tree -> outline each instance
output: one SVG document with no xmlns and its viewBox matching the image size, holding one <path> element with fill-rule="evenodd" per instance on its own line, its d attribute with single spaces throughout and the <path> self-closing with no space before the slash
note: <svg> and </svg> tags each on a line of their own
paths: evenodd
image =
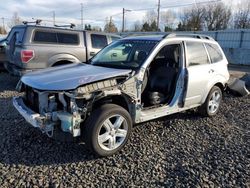
<svg viewBox="0 0 250 188">
<path fill-rule="evenodd" d="M 85 30 L 87 30 L 91 31 L 92 29 L 91 30 L 91 25 L 89 24 L 85 24 Z"/>
<path fill-rule="evenodd" d="M 150 25 L 146 22 L 142 25 L 142 27 L 141 31 L 145 32 L 146 31 L 151 31 L 151 29 Z"/>
<path fill-rule="evenodd" d="M 147 22 L 150 26 L 154 21 L 156 24 L 157 16 L 157 15 L 155 11 L 153 10 L 151 11 L 147 11 L 144 17 L 143 22 L 146 23 Z"/>
<path fill-rule="evenodd" d="M 194 6 L 192 8 L 186 9 L 181 17 L 181 23 L 178 25 L 182 27 L 181 28 L 177 28 L 177 30 L 182 29 L 180 30 L 191 31 L 202 30 L 203 26 L 203 21 L 204 21 L 203 17 L 204 11 L 203 13 L 203 8 L 199 6 L 200 7 Z"/>
<path fill-rule="evenodd" d="M 8 24 L 8 25 L 11 29 L 13 26 L 22 24 L 22 21 L 20 17 L 19 17 L 17 12 L 14 12 L 11 20 Z"/>
<path fill-rule="evenodd" d="M 231 16 L 231 9 L 228 7 L 223 3 L 218 3 L 214 4 L 210 4 L 206 6 L 205 5 L 203 9 L 204 13 L 204 18 L 205 24 L 207 28 L 209 31 L 226 29 L 228 26 Z"/>
<path fill-rule="evenodd" d="M 101 27 L 97 26 L 93 26 L 92 29 L 92 31 L 95 31 L 102 32 L 102 31 Z"/>
<path fill-rule="evenodd" d="M 142 30 L 142 26 L 140 22 L 140 20 L 139 22 L 138 20 L 134 22 L 133 26 L 132 31 L 137 32 Z"/>
<path fill-rule="evenodd" d="M 112 18 L 111 16 L 110 20 L 107 20 L 105 26 L 104 25 L 104 30 L 105 32 L 114 33 L 118 32 L 118 30 L 114 23 L 112 19 Z"/>
<path fill-rule="evenodd" d="M 176 21 L 176 16 L 174 12 L 170 10 L 167 11 L 163 12 L 162 11 L 161 18 L 161 22 L 164 24 L 165 28 L 164 30 L 167 31 L 172 31 L 174 27 L 175 19 Z"/>
<path fill-rule="evenodd" d="M 248 1 L 243 1 L 245 2 L 241 2 L 241 4 L 239 4 L 235 14 L 234 17 L 234 28 L 237 29 L 249 29 L 250 27 L 250 2 Z"/>
<path fill-rule="evenodd" d="M 157 26 L 156 21 L 154 21 L 150 24 L 147 22 L 145 22 L 142 26 L 142 27 L 141 31 L 145 32 L 150 31 L 158 31 L 158 30 Z"/>
<path fill-rule="evenodd" d="M 0 34 L 4 34 L 3 35 L 7 34 L 7 31 L 4 29 L 6 28 L 0 27 Z"/>
</svg>

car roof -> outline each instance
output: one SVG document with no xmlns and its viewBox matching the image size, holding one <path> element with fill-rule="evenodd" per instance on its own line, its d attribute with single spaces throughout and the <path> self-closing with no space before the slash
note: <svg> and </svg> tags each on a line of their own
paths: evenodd
<svg viewBox="0 0 250 188">
<path fill-rule="evenodd" d="M 126 37 L 122 40 L 147 40 L 156 41 L 158 42 L 163 40 L 164 39 L 175 39 L 188 40 L 201 41 L 212 42 L 216 41 L 211 37 L 206 35 L 199 34 L 181 33 L 166 33 L 168 34 L 158 35 L 149 35 L 131 36 Z"/>
<path fill-rule="evenodd" d="M 12 28 L 24 28 L 29 27 L 34 28 L 49 29 L 59 30 L 64 31 L 62 30 L 66 31 L 70 31 L 83 32 L 87 32 L 93 34 L 101 34 L 106 35 L 113 36 L 121 38 L 121 36 L 113 33 L 108 33 L 96 31 L 83 30 L 77 29 L 64 28 L 60 27 L 47 26 L 35 25 L 29 25 L 26 24 L 22 25 L 17 25 Z"/>
</svg>

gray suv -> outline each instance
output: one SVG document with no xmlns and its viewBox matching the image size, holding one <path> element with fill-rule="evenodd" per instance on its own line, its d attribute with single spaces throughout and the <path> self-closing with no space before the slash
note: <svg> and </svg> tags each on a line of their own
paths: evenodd
<svg viewBox="0 0 250 188">
<path fill-rule="evenodd" d="M 14 97 L 13 102 L 14 106 L 27 121 L 32 125 L 39 128 L 50 137 L 62 134 L 70 138 L 81 137 L 86 144 L 92 151 L 101 156 L 106 156 L 114 154 L 124 146 L 130 136 L 132 125 L 197 107 L 202 115 L 213 116 L 217 114 L 222 100 L 222 93 L 229 78 L 227 66 L 228 62 L 222 50 L 216 41 L 209 37 L 198 35 L 186 35 L 170 34 L 165 36 L 134 37 L 121 39 L 106 47 L 90 60 L 90 64 L 76 64 L 57 67 L 24 75 L 18 85 L 19 91 L 25 91 L 25 95 L 21 97 Z"/>
<path fill-rule="evenodd" d="M 5 68 L 13 75 L 20 76 L 27 72 L 42 69 L 59 65 L 82 62 L 85 62 L 92 57 L 104 47 L 113 41 L 118 39 L 122 37 L 116 35 L 97 32 L 86 31 L 67 29 L 62 28 L 48 27 L 33 25 L 21 25 L 13 27 L 7 38 L 6 54 L 8 63 L 5 64 Z"/>
</svg>

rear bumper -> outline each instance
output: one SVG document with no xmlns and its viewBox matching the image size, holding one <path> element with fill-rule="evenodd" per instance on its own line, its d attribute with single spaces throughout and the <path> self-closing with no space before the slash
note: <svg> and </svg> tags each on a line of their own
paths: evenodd
<svg viewBox="0 0 250 188">
<path fill-rule="evenodd" d="M 15 76 L 16 76 L 20 77 L 29 72 L 33 71 L 34 70 L 27 69 L 23 69 L 11 63 L 5 62 L 4 65 L 5 69 L 11 74 Z"/>
</svg>

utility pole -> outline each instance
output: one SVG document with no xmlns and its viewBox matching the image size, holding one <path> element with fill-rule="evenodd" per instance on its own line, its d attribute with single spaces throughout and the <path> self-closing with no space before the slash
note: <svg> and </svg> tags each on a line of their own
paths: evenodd
<svg viewBox="0 0 250 188">
<path fill-rule="evenodd" d="M 53 26 L 55 26 L 55 11 L 52 11 L 53 22 Z"/>
<path fill-rule="evenodd" d="M 125 30 L 125 12 L 129 11 L 127 12 L 133 11 L 128 9 L 123 8 L 123 12 L 122 25 L 122 32 L 126 31 Z"/>
<path fill-rule="evenodd" d="M 157 17 L 157 29 L 160 30 L 159 28 L 160 14 L 160 0 L 158 0 L 158 3 L 157 14 L 158 12 Z"/>
<path fill-rule="evenodd" d="M 83 30 L 83 3 L 81 3 L 81 27 Z"/>
<path fill-rule="evenodd" d="M 122 25 L 122 32 L 124 32 L 125 24 L 125 9 L 123 7 L 123 12 Z"/>
</svg>

